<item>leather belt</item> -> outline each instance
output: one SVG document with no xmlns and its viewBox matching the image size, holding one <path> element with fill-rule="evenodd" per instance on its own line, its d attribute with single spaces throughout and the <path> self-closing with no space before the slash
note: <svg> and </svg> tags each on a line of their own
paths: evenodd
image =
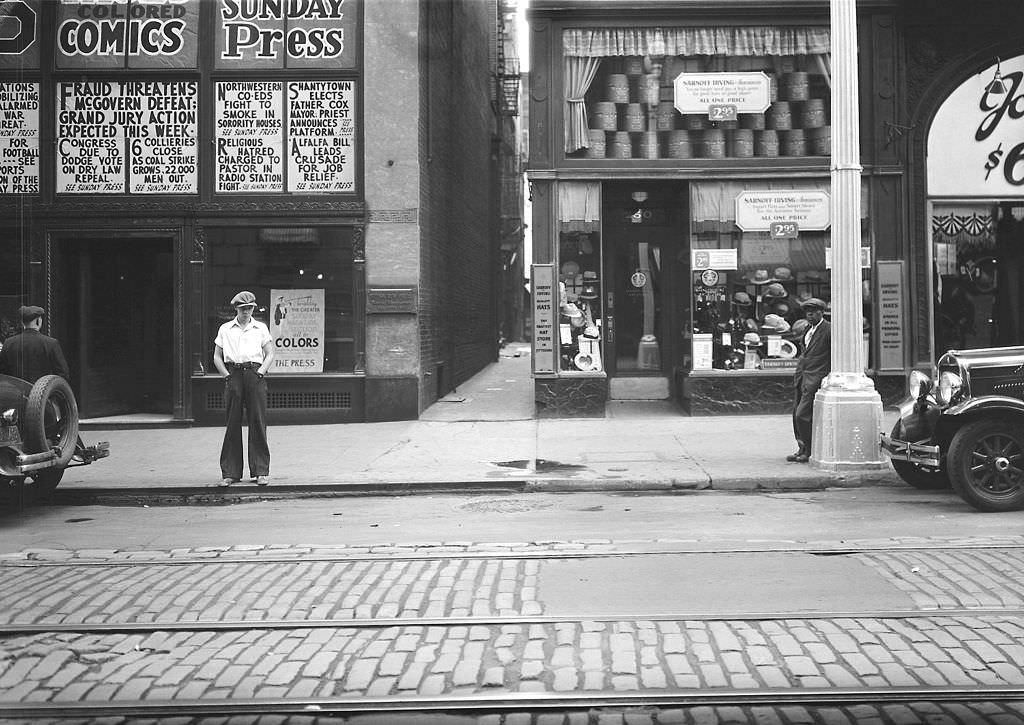
<svg viewBox="0 0 1024 725">
<path fill-rule="evenodd" d="M 255 362 L 239 363 L 227 362 L 226 367 L 230 370 L 258 369 L 261 364 Z"/>
</svg>

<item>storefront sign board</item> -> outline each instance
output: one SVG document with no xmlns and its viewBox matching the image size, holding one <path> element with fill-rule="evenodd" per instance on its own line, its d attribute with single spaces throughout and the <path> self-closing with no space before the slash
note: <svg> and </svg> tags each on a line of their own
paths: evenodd
<svg viewBox="0 0 1024 725">
<path fill-rule="evenodd" d="M 692 339 L 692 362 L 694 370 L 709 370 L 713 368 L 713 335 L 710 333 L 694 333 Z"/>
<path fill-rule="evenodd" d="M 555 370 L 555 309 L 557 304 L 555 284 L 554 264 L 532 264 L 531 269 L 531 281 L 533 308 L 533 374 L 553 374 Z"/>
<path fill-rule="evenodd" d="M 0 194 L 39 194 L 39 107 L 40 87 L 38 83 L 12 82 L 0 84 Z"/>
<path fill-rule="evenodd" d="M 324 289 L 272 289 L 269 309 L 269 327 L 275 349 L 272 373 L 322 373 L 324 360 L 325 300 Z"/>
<path fill-rule="evenodd" d="M 674 80 L 674 106 L 682 113 L 711 113 L 711 106 L 733 106 L 737 113 L 760 113 L 765 111 L 771 104 L 770 87 L 770 79 L 762 72 L 724 72 L 720 73 L 681 73 Z"/>
<path fill-rule="evenodd" d="M 367 290 L 366 312 L 370 314 L 389 313 L 396 314 L 409 313 L 417 313 L 417 289 L 413 287 L 394 288 L 371 288 Z"/>
<path fill-rule="evenodd" d="M 693 249 L 691 253 L 691 266 L 693 270 L 698 271 L 707 269 L 720 270 L 734 270 L 738 268 L 737 259 L 737 249 Z"/>
<path fill-rule="evenodd" d="M 1024 106 L 1024 54 L 998 63 L 1007 92 L 1000 94 L 990 93 L 987 89 L 994 77 L 997 65 L 993 64 L 966 80 L 948 96 L 939 109 L 930 127 L 927 143 L 927 174 L 929 195 L 995 199 L 1024 196 L 1024 116 L 1021 111 Z"/>
<path fill-rule="evenodd" d="M 879 302 L 878 307 L 879 362 L 878 366 L 880 370 L 904 370 L 904 297 L 903 282 L 904 276 L 903 261 L 879 261 L 875 268 Z"/>
<path fill-rule="evenodd" d="M 830 198 L 827 192 L 819 190 L 780 190 L 776 191 L 743 191 L 736 196 L 736 224 L 742 231 L 770 231 L 772 224 L 780 222 L 797 224 L 800 230 L 827 230 L 830 225 Z"/>
<path fill-rule="evenodd" d="M 198 83 L 194 81 L 78 81 L 56 83 L 56 193 L 198 193 Z"/>
</svg>

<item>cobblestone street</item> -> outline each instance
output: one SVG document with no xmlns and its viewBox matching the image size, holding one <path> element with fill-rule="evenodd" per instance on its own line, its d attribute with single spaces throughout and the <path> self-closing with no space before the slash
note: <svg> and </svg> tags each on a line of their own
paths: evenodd
<svg viewBox="0 0 1024 725">
<path fill-rule="evenodd" d="M 805 692 L 865 688 L 1019 688 L 1024 686 L 1024 594 L 1019 577 L 1024 553 L 1012 539 L 936 540 L 925 542 L 851 543 L 823 558 L 831 542 L 793 552 L 749 552 L 756 557 L 798 556 L 811 565 L 842 555 L 912 603 L 904 612 L 781 612 L 748 618 L 702 613 L 691 616 L 644 616 L 653 604 L 639 601 L 630 617 L 599 616 L 599 602 L 573 613 L 547 611 L 543 582 L 545 567 L 585 561 L 591 566 L 626 558 L 639 563 L 652 556 L 713 557 L 713 552 L 694 553 L 681 541 L 558 541 L 496 545 L 426 543 L 372 547 L 208 547 L 167 551 L 27 551 L 5 557 L 0 570 L 2 624 L 8 628 L 0 655 L 0 712 L 33 704 L 84 707 L 109 703 L 380 698 L 487 701 L 511 696 L 605 694 L 655 697 L 669 693 Z M 672 719 L 664 710 L 656 722 L 690 721 Z"/>
</svg>

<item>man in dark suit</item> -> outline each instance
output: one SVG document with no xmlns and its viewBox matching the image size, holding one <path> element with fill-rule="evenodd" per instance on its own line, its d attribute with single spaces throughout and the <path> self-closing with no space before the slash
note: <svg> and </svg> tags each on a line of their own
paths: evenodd
<svg viewBox="0 0 1024 725">
<path fill-rule="evenodd" d="M 40 306 L 22 306 L 19 311 L 22 322 L 22 331 L 4 341 L 0 354 L 0 373 L 16 376 L 33 383 L 45 375 L 54 374 L 69 380 L 69 369 L 60 345 L 57 340 L 41 333 L 42 320 L 45 313 Z"/>
<path fill-rule="evenodd" d="M 817 298 L 811 298 L 801 304 L 810 327 L 803 337 L 803 351 L 796 368 L 794 378 L 793 430 L 798 444 L 798 451 L 786 457 L 787 461 L 804 463 L 808 462 L 811 451 L 812 421 L 814 397 L 824 378 L 831 371 L 831 325 L 823 318 L 827 303 Z"/>
</svg>

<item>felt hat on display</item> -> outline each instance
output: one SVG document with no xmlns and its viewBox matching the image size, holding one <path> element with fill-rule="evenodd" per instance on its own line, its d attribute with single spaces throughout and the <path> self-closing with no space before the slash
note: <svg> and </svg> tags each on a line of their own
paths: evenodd
<svg viewBox="0 0 1024 725">
<path fill-rule="evenodd" d="M 560 269 L 561 274 L 568 276 L 574 276 L 580 272 L 580 268 L 578 263 L 570 260 L 563 263 Z"/>
<path fill-rule="evenodd" d="M 752 300 L 749 294 L 745 292 L 740 291 L 735 293 L 732 298 L 734 303 L 740 306 L 749 306 L 752 304 Z"/>
<path fill-rule="evenodd" d="M 253 292 L 247 291 L 240 291 L 231 299 L 231 305 L 235 307 L 256 306 L 256 298 Z"/>
<path fill-rule="evenodd" d="M 805 319 L 799 319 L 794 322 L 791 327 L 787 336 L 793 339 L 798 339 L 803 337 L 810 327 L 810 322 Z"/>
<path fill-rule="evenodd" d="M 821 299 L 813 297 L 800 303 L 803 310 L 814 309 L 825 311 L 829 306 Z"/>
<path fill-rule="evenodd" d="M 745 279 L 755 284 L 766 284 L 773 281 L 769 275 L 768 269 L 760 269 L 759 270 L 748 272 Z"/>
<path fill-rule="evenodd" d="M 786 302 L 777 302 L 771 305 L 771 312 L 782 317 L 784 317 L 790 313 L 790 305 Z"/>
<path fill-rule="evenodd" d="M 581 299 L 588 300 L 594 300 L 598 298 L 598 294 L 595 286 L 591 284 L 588 284 L 584 286 L 582 291 L 579 296 Z"/>
<path fill-rule="evenodd" d="M 777 267 L 773 272 L 774 280 L 780 282 L 788 282 L 793 280 L 793 275 L 791 271 L 788 267 Z"/>
<path fill-rule="evenodd" d="M 742 340 L 745 345 L 753 346 L 757 346 L 761 344 L 761 339 L 758 333 L 753 332 L 749 332 L 744 334 Z"/>
<path fill-rule="evenodd" d="M 44 309 L 38 306 L 31 305 L 33 306 L 20 306 L 19 311 L 22 322 L 28 322 L 37 318 L 45 315 Z"/>
<path fill-rule="evenodd" d="M 599 280 L 597 273 L 593 271 L 588 270 L 583 272 L 583 280 L 584 284 L 590 284 L 595 283 Z"/>
<path fill-rule="evenodd" d="M 763 327 L 775 334 L 781 334 L 787 332 L 790 328 L 789 323 L 777 314 L 769 314 L 765 316 Z"/>
<path fill-rule="evenodd" d="M 581 352 L 576 354 L 573 361 L 577 369 L 584 371 L 589 371 L 594 370 L 597 366 L 593 355 L 587 353 Z"/>
<path fill-rule="evenodd" d="M 766 287 L 762 294 L 762 298 L 784 299 L 788 297 L 788 293 L 783 286 L 783 285 L 777 282 L 773 282 Z"/>
<path fill-rule="evenodd" d="M 783 359 L 791 359 L 797 356 L 798 349 L 792 341 L 783 338 L 779 345 L 779 357 Z"/>
</svg>

